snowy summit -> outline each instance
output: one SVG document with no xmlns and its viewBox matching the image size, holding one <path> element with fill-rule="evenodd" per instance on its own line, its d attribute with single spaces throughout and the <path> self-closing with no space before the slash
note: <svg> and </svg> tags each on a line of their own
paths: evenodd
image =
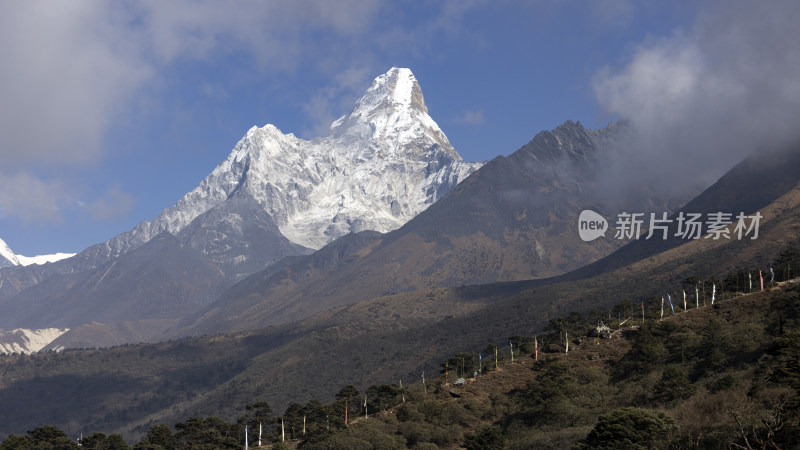
<svg viewBox="0 0 800 450">
<path fill-rule="evenodd" d="M 428 114 L 420 86 L 409 68 L 394 68 L 376 78 L 351 111 L 334 122 L 327 137 L 306 140 L 284 133 L 273 125 L 251 128 L 224 161 L 196 188 L 151 221 L 141 223 L 130 232 L 116 237 L 106 243 L 107 256 L 113 257 L 142 244 L 165 230 L 176 234 L 198 216 L 230 198 L 249 197 L 257 201 L 272 218 L 282 234 L 296 244 L 316 249 L 345 234 L 365 230 L 385 232 L 398 228 L 437 200 L 482 164 L 464 162 L 435 122 Z"/>
<path fill-rule="evenodd" d="M 50 262 L 54 262 L 74 256 L 74 253 L 58 253 L 47 255 L 40 255 L 29 257 L 15 254 L 6 243 L 0 238 L 0 268 L 12 266 L 26 266 L 36 264 L 44 264 Z"/>
</svg>

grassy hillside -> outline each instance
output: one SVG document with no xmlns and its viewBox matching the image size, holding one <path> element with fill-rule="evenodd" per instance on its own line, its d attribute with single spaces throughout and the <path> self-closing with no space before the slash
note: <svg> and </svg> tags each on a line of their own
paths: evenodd
<svg viewBox="0 0 800 450">
<path fill-rule="evenodd" d="M 455 354 L 441 362 L 441 371 L 428 372 L 426 384 L 418 383 L 403 388 L 387 379 L 362 391 L 354 386 L 342 386 L 333 402 L 324 404 L 314 399 L 291 404 L 278 416 L 265 402 L 237 405 L 238 419 L 230 422 L 216 417 L 186 418 L 169 427 L 159 423 L 150 427 L 137 448 L 169 448 L 243 448 L 245 425 L 252 446 L 256 447 L 258 423 L 264 426 L 263 444 L 276 448 L 499 448 L 793 448 L 800 434 L 800 286 L 797 280 L 748 294 L 727 292 L 712 305 L 669 314 L 659 321 L 657 311 L 649 311 L 648 317 L 629 319 L 622 325 L 610 323 L 616 330 L 610 339 L 586 336 L 595 326 L 590 319 L 574 314 L 551 321 L 539 339 L 538 361 L 530 337 L 513 336 L 517 344 L 513 363 L 508 350 L 500 352 L 496 365 L 491 349 L 479 363 L 476 352 Z M 24 436 L 10 436 L 3 445 L 65 439 L 62 431 L 42 426 Z M 91 439 L 83 445 L 114 441 L 119 449 L 121 437 L 85 433 Z M 570 335 L 570 352 L 565 352 L 564 331 Z M 453 383 L 461 375 L 467 380 L 463 385 Z M 362 396 L 367 395 L 366 412 Z"/>
</svg>

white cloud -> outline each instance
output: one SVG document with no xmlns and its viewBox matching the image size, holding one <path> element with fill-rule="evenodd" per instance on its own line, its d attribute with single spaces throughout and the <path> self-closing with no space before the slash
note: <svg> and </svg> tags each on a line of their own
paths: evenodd
<svg viewBox="0 0 800 450">
<path fill-rule="evenodd" d="M 692 30 L 645 43 L 634 50 L 629 62 L 621 67 L 604 69 L 596 78 L 594 88 L 599 102 L 612 114 L 629 121 L 640 138 L 620 162 L 619 170 L 628 176 L 638 173 L 637 181 L 651 180 L 655 185 L 674 185 L 689 181 L 711 182 L 749 153 L 762 146 L 781 145 L 800 138 L 800 38 L 800 3 L 784 0 L 764 4 L 742 1 L 720 3 L 699 17 Z"/>
<path fill-rule="evenodd" d="M 454 122 L 465 124 L 476 125 L 483 124 L 485 121 L 484 116 L 482 110 L 470 110 L 464 112 L 454 119 Z"/>
<path fill-rule="evenodd" d="M 586 4 L 591 12 L 591 16 L 595 22 L 602 26 L 619 28 L 627 26 L 634 20 L 636 9 L 636 5 L 630 0 L 594 0 Z"/>
<path fill-rule="evenodd" d="M 130 212 L 133 208 L 136 200 L 131 195 L 120 190 L 119 186 L 114 185 L 107 189 L 103 196 L 88 204 L 86 207 L 94 219 L 108 221 L 114 220 L 122 218 Z"/>
<path fill-rule="evenodd" d="M 327 136 L 332 122 L 344 113 L 348 113 L 354 102 L 367 88 L 374 74 L 366 67 L 349 67 L 333 77 L 332 82 L 315 93 L 303 106 L 310 128 L 303 131 L 302 135 L 307 138 Z"/>
<path fill-rule="evenodd" d="M 135 101 L 154 101 L 160 75 L 172 65 L 190 61 L 213 62 L 216 57 L 231 52 L 241 52 L 256 62 L 255 69 L 263 71 L 291 71 L 304 61 L 311 61 L 331 49 L 314 41 L 321 35 L 332 34 L 346 41 L 364 33 L 381 3 L 371 0 L 274 2 L 244 1 L 234 4 L 206 0 L 146 1 L 129 3 L 80 0 L 65 2 L 32 1 L 0 3 L 0 153 L 6 179 L 32 190 L 27 194 L 3 184 L 2 205 L 4 215 L 15 215 L 24 220 L 60 220 L 60 209 L 66 206 L 59 184 L 35 175 L 42 166 L 68 173 L 71 169 L 98 164 L 109 150 L 104 142 L 111 127 L 133 111 Z M 89 204 L 95 218 L 106 218 L 123 212 L 113 210 L 111 198 Z M 228 93 L 220 86 L 208 82 L 199 88 L 205 95 L 223 99 Z M 112 187 L 108 194 L 125 206 L 130 200 Z"/>
<path fill-rule="evenodd" d="M 150 69 L 142 63 L 137 50 L 117 30 L 120 18 L 111 11 L 110 3 L 74 2 L 47 3 L 33 1 L 4 3 L 0 8 L 0 99 L 0 156 L 7 167 L 32 162 L 55 164 L 85 161 L 98 156 L 103 135 L 110 124 L 110 118 L 130 96 L 131 92 L 150 76 Z"/>
<path fill-rule="evenodd" d="M 316 32 L 329 32 L 341 37 L 354 36 L 362 33 L 380 6 L 380 2 L 373 0 L 348 0 L 333 2 L 322 0 L 308 0 L 292 2 L 266 2 L 255 0 L 244 1 L 228 4 L 207 0 L 196 1 L 184 0 L 165 2 L 157 0 L 150 0 L 135 4 L 136 11 L 142 19 L 142 28 L 146 34 L 152 51 L 160 62 L 167 63 L 179 58 L 207 58 L 218 51 L 245 50 L 263 65 L 275 69 L 289 69 L 295 67 L 309 47 L 309 39 Z"/>
<path fill-rule="evenodd" d="M 107 221 L 121 218 L 130 212 L 135 204 L 135 199 L 116 185 L 112 185 L 98 198 L 87 203 L 79 199 L 91 191 L 79 182 L 57 178 L 47 179 L 27 171 L 21 171 L 12 174 L 0 173 L 0 183 L 3 187 L 0 191 L 0 217 L 14 217 L 26 223 L 57 223 L 62 221 L 67 210 L 76 207 L 85 207 L 93 219 Z"/>
<path fill-rule="evenodd" d="M 27 171 L 13 174 L 6 174 L 0 173 L 0 200 L 0 217 L 7 216 L 14 216 L 25 222 L 58 222 L 62 220 L 62 213 L 65 206 L 70 203 L 74 197 L 69 184 L 59 180 L 43 180 Z"/>
<path fill-rule="evenodd" d="M 233 5 L 212 1 L 146 1 L 128 4 L 90 0 L 67 2 L 3 2 L 0 6 L 0 99 L 0 157 L 9 165 L 22 165 L 33 162 L 49 164 L 81 164 L 102 155 L 103 138 L 116 117 L 127 110 L 135 95 L 151 84 L 158 73 L 171 63 L 192 60 L 211 60 L 222 52 L 240 51 L 249 54 L 262 70 L 293 70 L 302 60 L 314 58 L 313 47 L 326 47 L 314 41 L 316 33 L 332 33 L 343 39 L 362 33 L 381 4 L 372 0 L 276 2 L 246 1 Z"/>
</svg>

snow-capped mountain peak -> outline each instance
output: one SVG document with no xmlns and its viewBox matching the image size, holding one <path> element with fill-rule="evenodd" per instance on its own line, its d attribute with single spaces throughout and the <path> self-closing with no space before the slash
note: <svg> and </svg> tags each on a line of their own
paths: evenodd
<svg viewBox="0 0 800 450">
<path fill-rule="evenodd" d="M 357 102 L 349 116 L 355 118 L 367 121 L 371 118 L 388 110 L 406 110 L 410 109 L 427 114 L 427 108 L 424 102 L 421 89 L 412 72 L 406 68 L 392 68 L 386 73 L 376 78 L 372 84 Z"/>
<path fill-rule="evenodd" d="M 436 143 L 454 159 L 462 159 L 452 147 L 443 132 L 429 115 L 420 86 L 412 72 L 406 68 L 392 68 L 386 73 L 376 78 L 370 87 L 356 102 L 352 112 L 338 119 L 331 125 L 330 137 L 344 140 L 378 139 L 397 143 L 400 148 L 416 139 L 424 137 Z"/>
<path fill-rule="evenodd" d="M 12 265 L 19 265 L 19 261 L 16 255 L 4 241 L 0 238 L 0 268 L 5 267 Z"/>
<path fill-rule="evenodd" d="M 333 122 L 329 136 L 308 141 L 283 132 L 274 126 L 252 127 L 236 145 L 233 150 L 200 185 L 150 222 L 143 222 L 130 232 L 116 237 L 102 246 L 107 257 L 112 257 L 144 243 L 164 230 L 177 234 L 195 218 L 229 198 L 249 197 L 257 201 L 271 217 L 283 235 L 296 244 L 316 249 L 345 234 L 365 230 L 385 232 L 398 228 L 435 201 L 482 164 L 464 162 L 428 113 L 419 83 L 409 69 L 394 68 L 377 77 L 348 114 Z"/>
<path fill-rule="evenodd" d="M 12 266 L 26 266 L 36 264 L 44 264 L 50 262 L 54 262 L 74 256 L 74 253 L 58 253 L 46 255 L 40 255 L 29 257 L 15 254 L 7 244 L 0 238 L 0 268 Z"/>
</svg>

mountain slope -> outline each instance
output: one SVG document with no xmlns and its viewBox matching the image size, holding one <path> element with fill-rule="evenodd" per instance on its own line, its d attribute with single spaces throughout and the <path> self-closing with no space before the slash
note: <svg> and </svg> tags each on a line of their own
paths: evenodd
<svg viewBox="0 0 800 450">
<path fill-rule="evenodd" d="M 619 268 L 653 255 L 658 254 L 686 243 L 678 234 L 678 222 L 676 218 L 680 214 L 700 213 L 705 221 L 710 213 L 722 212 L 731 214 L 735 225 L 735 216 L 740 213 L 751 215 L 766 207 L 776 199 L 796 188 L 800 163 L 800 142 L 780 149 L 764 148 L 753 153 L 735 166 L 710 187 L 671 215 L 667 239 L 648 239 L 641 238 L 632 242 L 605 258 L 569 274 L 571 279 L 578 279 L 596 275 Z"/>
<path fill-rule="evenodd" d="M 176 319 L 200 308 L 214 298 L 217 290 L 229 284 L 224 273 L 201 253 L 180 243 L 176 238 L 168 233 L 163 233 L 143 246 L 99 267 L 92 271 L 54 276 L 1 303 L 0 328 L 28 328 L 71 327 L 94 321 L 108 323 L 148 319 Z"/>
<path fill-rule="evenodd" d="M 251 275 L 246 281 L 231 288 L 197 320 L 188 333 L 241 330 L 296 320 L 305 314 L 393 293 L 443 286 L 452 286 L 549 277 L 575 269 L 609 254 L 625 242 L 613 240 L 581 241 L 576 229 L 578 214 L 588 207 L 602 211 L 612 208 L 594 196 L 595 178 L 618 140 L 624 138 L 627 130 L 616 125 L 600 130 L 587 130 L 579 123 L 567 122 L 552 131 L 539 133 L 530 143 L 508 157 L 498 157 L 480 168 L 440 200 L 398 229 L 368 243 L 352 257 L 326 269 L 319 269 L 297 276 L 299 262 L 293 261 L 282 271 L 269 270 Z M 675 208 L 672 204 L 653 196 L 645 203 L 630 203 L 631 208 Z M 230 322 L 230 310 L 243 311 L 241 320 Z M 212 323 L 220 325 L 227 323 L 229 327 L 213 328 Z"/>
<path fill-rule="evenodd" d="M 367 231 L 359 233 L 353 233 L 340 238 L 309 256 L 289 258 L 253 276 L 249 277 L 227 290 L 215 301 L 195 316 L 189 316 L 175 332 L 179 335 L 197 335 L 215 333 L 224 330 L 241 330 L 257 328 L 265 323 L 270 324 L 285 323 L 304 318 L 342 304 L 318 294 L 317 281 L 336 274 L 357 279 L 358 275 L 346 271 L 351 262 L 360 258 L 381 242 L 381 233 Z M 347 296 L 347 292 L 333 287 L 330 294 Z M 265 292 L 276 294 L 264 297 Z"/>
<path fill-rule="evenodd" d="M 262 269 L 287 256 L 309 254 L 312 250 L 292 243 L 282 235 L 272 219 L 256 201 L 244 193 L 238 193 L 202 214 L 181 230 L 177 237 L 182 243 L 202 253 L 232 278 L 237 279 Z"/>
</svg>

